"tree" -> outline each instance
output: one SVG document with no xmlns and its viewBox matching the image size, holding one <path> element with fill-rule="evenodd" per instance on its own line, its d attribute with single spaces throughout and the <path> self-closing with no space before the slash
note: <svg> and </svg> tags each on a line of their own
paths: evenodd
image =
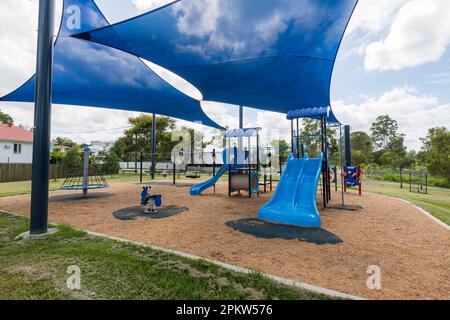
<svg viewBox="0 0 450 320">
<path fill-rule="evenodd" d="M 57 148 L 54 148 L 50 155 L 50 163 L 54 164 L 58 164 L 62 163 L 64 156 L 65 155 L 60 148 L 56 147 Z"/>
<path fill-rule="evenodd" d="M 65 155 L 62 161 L 62 163 L 63 167 L 66 172 L 71 169 L 82 164 L 82 160 L 81 151 L 78 147 L 72 147 L 66 151 Z"/>
<path fill-rule="evenodd" d="M 398 122 L 387 115 L 382 115 L 377 118 L 372 124 L 370 131 L 372 140 L 375 147 L 378 151 L 387 151 L 392 139 L 396 138 L 398 135 L 398 128 L 399 130 Z"/>
<path fill-rule="evenodd" d="M 122 136 L 117 139 L 114 143 L 110 150 L 110 152 L 112 152 L 116 154 L 122 161 L 128 161 L 129 159 L 127 152 L 128 146 L 132 143 L 128 138 L 127 136 Z"/>
<path fill-rule="evenodd" d="M 14 124 L 14 120 L 13 119 L 9 114 L 5 113 L 0 110 L 0 122 L 1 124 L 12 125 Z"/>
<path fill-rule="evenodd" d="M 358 151 L 362 153 L 367 154 L 371 153 L 373 150 L 373 142 L 370 136 L 366 132 L 360 131 L 356 131 L 351 133 L 351 146 L 353 151 Z"/>
<path fill-rule="evenodd" d="M 361 164 L 369 164 L 371 159 L 371 155 L 373 151 L 373 142 L 370 136 L 366 132 L 360 131 L 356 131 L 351 133 L 351 143 L 352 159 L 354 163 Z"/>
<path fill-rule="evenodd" d="M 134 153 L 134 160 L 138 161 L 138 156 L 139 152 L 152 153 L 152 117 L 147 115 L 141 115 L 134 118 L 130 118 L 129 121 L 132 127 L 124 132 L 124 136 L 118 139 L 113 147 L 114 152 L 121 158 L 124 160 L 130 160 L 125 156 L 130 153 Z M 175 120 L 167 117 L 158 117 L 156 123 L 156 131 L 157 153 L 170 153 L 175 143 L 171 141 L 171 135 L 169 131 L 175 129 Z"/>
<path fill-rule="evenodd" d="M 72 148 L 78 146 L 75 142 L 68 138 L 62 137 L 57 137 L 54 141 L 53 145 L 59 147 L 65 147 Z"/>
<path fill-rule="evenodd" d="M 104 174 L 116 174 L 119 172 L 120 168 L 120 158 L 111 150 L 105 155 L 104 162 L 101 167 L 103 175 Z"/>
<path fill-rule="evenodd" d="M 425 159 L 426 165 L 431 174 L 439 176 L 444 178 L 450 180 L 450 132 L 444 127 L 437 127 L 429 130 L 428 135 L 424 138 L 421 139 L 423 145 L 422 149 L 425 153 Z"/>
<path fill-rule="evenodd" d="M 300 132 L 301 138 L 301 142 L 308 146 L 315 147 L 320 151 L 321 143 L 321 134 L 320 121 L 312 119 L 306 118 L 302 120 L 302 128 Z M 327 130 L 328 146 L 331 157 L 332 158 L 339 150 L 338 142 L 336 138 L 336 130 L 328 128 Z"/>
</svg>

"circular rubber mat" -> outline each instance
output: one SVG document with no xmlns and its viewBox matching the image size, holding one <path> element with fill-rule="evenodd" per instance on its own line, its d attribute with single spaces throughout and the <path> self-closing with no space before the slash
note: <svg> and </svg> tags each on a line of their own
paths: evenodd
<svg viewBox="0 0 450 320">
<path fill-rule="evenodd" d="M 328 244 L 338 244 L 343 242 L 341 239 L 332 233 L 320 228 L 304 228 L 270 223 L 257 219 L 244 219 L 240 220 L 232 221 L 226 223 L 227 226 L 232 228 L 237 231 L 251 235 L 258 238 L 271 239 L 279 238 L 288 240 L 297 239 L 303 242 L 313 243 L 321 245 Z"/>
<path fill-rule="evenodd" d="M 189 209 L 185 207 L 181 207 L 174 205 L 169 205 L 171 206 L 166 206 L 158 208 L 158 212 L 152 213 L 145 213 L 146 207 L 140 206 L 125 208 L 113 212 L 113 216 L 118 219 L 126 221 L 127 220 L 135 220 L 140 217 L 143 217 L 151 219 L 163 219 L 175 216 L 183 213 L 189 211 Z"/>
</svg>

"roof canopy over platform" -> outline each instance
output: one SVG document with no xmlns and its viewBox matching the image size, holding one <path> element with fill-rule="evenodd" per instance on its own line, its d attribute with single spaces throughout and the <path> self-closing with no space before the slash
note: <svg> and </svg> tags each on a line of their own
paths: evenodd
<svg viewBox="0 0 450 320">
<path fill-rule="evenodd" d="M 241 129 L 236 129 L 230 130 L 225 133 L 225 137 L 228 138 L 232 138 L 251 137 L 259 135 L 257 134 L 263 129 L 261 128 L 245 128 Z"/>
<path fill-rule="evenodd" d="M 64 13 L 58 37 L 55 44 L 53 86 L 53 102 L 58 104 L 88 106 L 153 113 L 190 121 L 200 122 L 205 125 L 220 128 L 220 126 L 210 119 L 203 111 L 199 101 L 193 99 L 182 93 L 164 81 L 158 76 L 139 58 L 125 52 L 95 43 L 65 36 L 74 33 L 73 27 L 77 32 L 85 31 L 110 25 L 92 0 L 64 0 Z M 0 99 L 4 101 L 33 102 L 35 94 L 35 75 L 17 90 Z M 76 20 L 77 8 L 79 8 L 81 21 L 78 26 Z"/>
<path fill-rule="evenodd" d="M 287 115 L 287 119 L 290 120 L 306 118 L 317 119 L 322 119 L 324 116 L 328 122 L 338 122 L 337 120 L 331 112 L 331 108 L 329 107 L 322 107 L 320 108 L 310 108 L 298 109 L 289 111 Z"/>
<path fill-rule="evenodd" d="M 331 76 L 340 43 L 357 0 L 182 0 L 134 18 L 89 32 L 80 32 L 77 37 L 120 49 L 151 61 L 183 77 L 201 91 L 205 100 L 216 101 L 247 106 L 276 112 L 287 113 L 293 109 L 329 106 Z"/>
</svg>

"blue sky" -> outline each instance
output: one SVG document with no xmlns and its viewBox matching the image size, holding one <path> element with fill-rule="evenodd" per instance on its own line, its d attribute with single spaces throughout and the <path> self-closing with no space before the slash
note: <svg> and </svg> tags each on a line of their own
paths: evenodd
<svg viewBox="0 0 450 320">
<path fill-rule="evenodd" d="M 369 130 L 371 121 L 381 114 L 388 114 L 399 121 L 401 131 L 407 134 L 407 143 L 410 148 L 420 148 L 419 137 L 424 136 L 428 128 L 435 126 L 449 126 L 450 122 L 450 18 L 450 0 L 360 0 L 341 46 L 333 77 L 331 97 L 335 111 L 342 122 L 351 124 L 354 130 Z M 35 59 L 35 33 L 37 17 L 37 0 L 2 0 L 0 4 L 0 96 L 12 90 L 33 74 Z M 114 140 L 121 132 L 120 128 L 127 126 L 126 117 L 135 114 L 121 111 L 110 112 L 106 118 L 103 111 L 90 108 L 68 107 L 54 107 L 53 118 L 53 136 L 64 135 L 80 141 L 91 141 L 93 128 L 97 131 L 95 139 Z M 166 0 L 97 0 L 96 2 L 110 22 L 117 22 L 163 4 Z M 286 135 L 289 125 L 283 115 L 247 109 L 245 115 L 246 125 L 280 130 L 282 135 Z M 237 108 L 209 103 L 204 103 L 204 110 L 222 124 L 237 126 Z M 32 106 L 25 104 L 1 104 L 0 108 L 13 116 L 17 122 L 31 127 L 33 113 Z"/>
</svg>

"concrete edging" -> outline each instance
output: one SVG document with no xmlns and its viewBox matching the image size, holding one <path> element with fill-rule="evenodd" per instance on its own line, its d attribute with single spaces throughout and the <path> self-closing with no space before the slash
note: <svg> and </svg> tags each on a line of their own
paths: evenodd
<svg viewBox="0 0 450 320">
<path fill-rule="evenodd" d="M 121 238 L 107 235 L 95 232 L 84 230 L 87 234 L 120 242 L 150 248 L 159 251 L 193 260 L 202 260 L 231 271 L 248 274 L 256 271 L 233 265 L 210 259 L 204 258 L 179 251 L 164 248 Z M 280 277 L 268 274 L 261 273 L 261 275 L 269 279 L 284 285 L 290 286 L 310 291 L 314 293 L 321 294 L 336 298 L 351 300 L 368 300 L 358 296 L 352 295 L 329 289 Z M 13 216 L 23 217 L 25 216 L 19 214 L 0 210 L 0 211 Z M 52 225 L 58 226 L 60 224 L 52 223 Z"/>
<path fill-rule="evenodd" d="M 116 241 L 150 248 L 162 252 L 175 255 L 193 260 L 202 260 L 223 268 L 231 271 L 248 274 L 256 271 L 249 269 L 201 257 L 178 251 L 155 246 L 150 244 L 146 244 L 125 239 L 94 232 L 87 231 L 88 234 Z M 283 278 L 268 274 L 261 273 L 262 276 L 281 284 L 290 286 L 310 291 L 314 293 L 321 294 L 336 298 L 352 300 L 367 300 L 367 299 L 360 297 L 325 288 L 300 282 L 294 280 Z"/>
</svg>

